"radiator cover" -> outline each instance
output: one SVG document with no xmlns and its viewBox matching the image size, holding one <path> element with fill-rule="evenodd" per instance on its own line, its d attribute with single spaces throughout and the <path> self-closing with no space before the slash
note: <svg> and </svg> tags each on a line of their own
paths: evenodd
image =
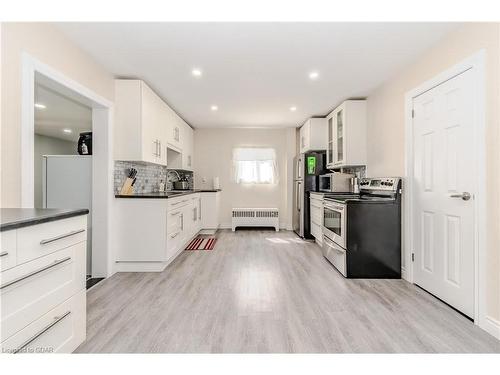
<svg viewBox="0 0 500 375">
<path fill-rule="evenodd" d="M 279 210 L 276 208 L 232 208 L 232 231 L 235 231 L 236 227 L 248 226 L 261 227 L 274 227 L 276 231 L 279 231 Z"/>
</svg>

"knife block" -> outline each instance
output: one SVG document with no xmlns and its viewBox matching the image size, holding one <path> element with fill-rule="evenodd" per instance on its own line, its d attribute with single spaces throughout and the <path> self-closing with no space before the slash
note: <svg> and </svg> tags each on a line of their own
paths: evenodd
<svg viewBox="0 0 500 375">
<path fill-rule="evenodd" d="M 133 189 L 132 182 L 133 184 L 133 179 L 129 177 L 127 177 L 120 191 L 120 195 L 129 195 L 133 194 Z"/>
</svg>

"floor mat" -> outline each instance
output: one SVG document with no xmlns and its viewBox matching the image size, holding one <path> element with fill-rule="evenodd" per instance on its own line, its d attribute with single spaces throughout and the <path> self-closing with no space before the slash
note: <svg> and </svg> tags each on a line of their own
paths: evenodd
<svg viewBox="0 0 500 375">
<path fill-rule="evenodd" d="M 214 249 L 217 238 L 213 237 L 197 237 L 191 241 L 188 245 L 185 250 L 212 250 Z"/>
</svg>

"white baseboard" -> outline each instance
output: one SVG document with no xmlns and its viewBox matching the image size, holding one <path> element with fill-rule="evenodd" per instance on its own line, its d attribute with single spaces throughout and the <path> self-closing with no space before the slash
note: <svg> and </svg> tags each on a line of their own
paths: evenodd
<svg viewBox="0 0 500 375">
<path fill-rule="evenodd" d="M 480 329 L 481 328 L 499 340 L 500 340 L 500 321 L 489 316 L 486 316 L 483 321 L 483 322 L 479 324 Z"/>
<path fill-rule="evenodd" d="M 121 262 L 117 261 L 115 265 L 115 271 L 118 272 L 161 272 L 167 267 L 167 262 Z"/>
</svg>

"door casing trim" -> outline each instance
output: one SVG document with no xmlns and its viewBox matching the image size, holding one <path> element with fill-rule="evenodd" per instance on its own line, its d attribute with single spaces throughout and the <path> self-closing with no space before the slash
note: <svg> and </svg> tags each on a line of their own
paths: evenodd
<svg viewBox="0 0 500 375">
<path fill-rule="evenodd" d="M 481 50 L 406 93 L 405 98 L 405 159 L 404 214 L 404 237 L 403 241 L 404 247 L 403 253 L 404 261 L 403 278 L 412 283 L 414 280 L 413 263 L 411 258 L 413 246 L 412 230 L 413 226 L 413 188 L 412 184 L 413 166 L 413 124 L 412 111 L 414 98 L 456 76 L 468 70 L 472 70 L 474 86 L 474 102 L 470 103 L 474 110 L 474 132 L 473 136 L 475 152 L 474 158 L 475 172 L 474 221 L 474 323 L 500 339 L 500 332 L 492 331 L 489 327 L 486 306 L 486 255 L 487 251 L 486 214 L 486 155 L 485 92 L 486 88 L 485 81 L 485 68 L 486 54 L 485 50 Z"/>
</svg>

